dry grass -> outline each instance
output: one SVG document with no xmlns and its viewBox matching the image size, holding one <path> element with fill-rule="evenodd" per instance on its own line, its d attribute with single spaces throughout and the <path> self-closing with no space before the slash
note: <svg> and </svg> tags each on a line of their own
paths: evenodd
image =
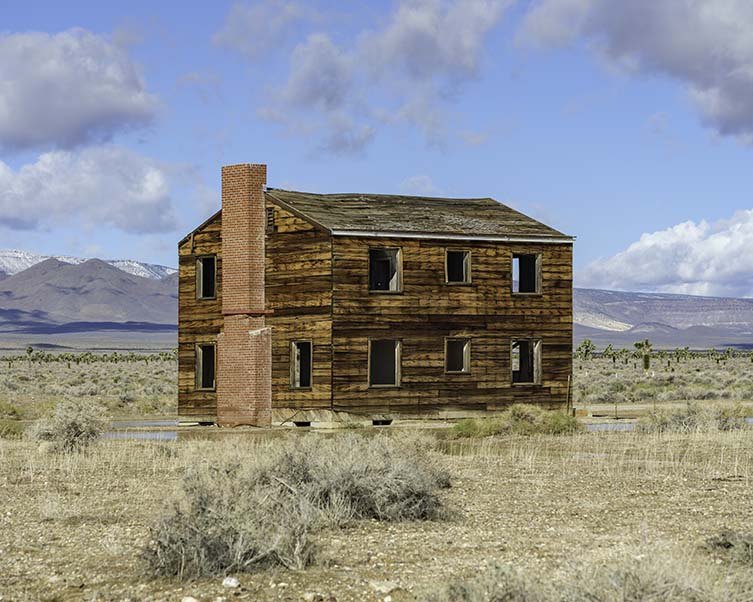
<svg viewBox="0 0 753 602">
<path fill-rule="evenodd" d="M 311 535 L 321 559 L 301 572 L 268 565 L 252 576 L 238 574 L 251 600 L 301 599 L 304 592 L 331 594 L 339 601 L 375 599 L 369 580 L 394 581 L 400 589 L 392 600 L 421 599 L 436 591 L 437 580 L 465 583 L 491 565 L 512 566 L 524 585 L 535 580 L 561 584 L 570 572 L 581 575 L 580 581 L 608 593 L 594 600 L 617 601 L 617 590 L 602 589 L 609 583 L 647 584 L 663 595 L 685 572 L 667 567 L 654 576 L 647 569 L 686 555 L 691 585 L 702 593 L 736 601 L 751 591 L 742 577 L 751 570 L 724 548 L 710 548 L 705 542 L 725 530 L 745 534 L 753 520 L 753 443 L 747 430 L 685 433 L 588 433 L 567 437 L 539 436 L 455 440 L 442 443 L 448 453 L 435 460 L 453 476 L 453 487 L 439 492 L 441 502 L 455 511 L 450 520 L 393 522 L 355 520 L 346 530 L 326 525 Z M 149 539 L 149 528 L 161 517 L 164 501 L 178 493 L 187 470 L 217 465 L 264 462 L 273 443 L 250 432 L 232 432 L 217 440 L 182 440 L 177 443 L 102 441 L 94 454 L 44 455 L 28 441 L 0 441 L 0 547 L 4 560 L 0 590 L 7 599 L 129 599 L 174 600 L 190 594 L 203 601 L 226 595 L 217 578 L 201 578 L 186 587 L 171 579 L 146 579 L 139 558 Z M 326 445 L 327 436 L 314 436 L 312 440 Z"/>
<path fill-rule="evenodd" d="M 47 413 L 60 399 L 88 399 L 106 407 L 112 414 L 125 415 L 175 414 L 177 394 L 177 363 L 173 361 L 99 363 L 33 362 L 17 360 L 8 365 L 7 361 L 0 357 L 0 419 L 7 418 L 33 420 Z"/>
<path fill-rule="evenodd" d="M 732 572 L 711 566 L 703 559 L 671 546 L 644 546 L 614 555 L 594 555 L 567 571 L 552 571 L 544 575 L 536 572 L 522 571 L 506 565 L 493 567 L 470 578 L 452 581 L 426 597 L 426 602 L 700 602 L 748 602 L 753 594 L 753 578 L 745 571 Z"/>
<path fill-rule="evenodd" d="M 498 435 L 532 435 L 539 434 L 543 435 L 572 434 L 583 431 L 585 427 L 573 417 L 563 412 L 546 411 L 534 406 L 516 404 L 499 414 L 483 418 L 461 420 L 453 426 L 450 432 L 450 437 L 459 438 L 477 438 Z"/>
<path fill-rule="evenodd" d="M 643 370 L 640 360 L 631 358 L 625 363 L 619 359 L 615 362 L 608 358 L 599 357 L 588 360 L 576 359 L 574 363 L 573 399 L 576 404 L 608 404 L 715 400 L 730 401 L 753 401 L 753 365 L 749 357 L 737 357 L 729 359 L 710 359 L 706 357 L 682 360 L 653 358 L 650 371 Z"/>
</svg>

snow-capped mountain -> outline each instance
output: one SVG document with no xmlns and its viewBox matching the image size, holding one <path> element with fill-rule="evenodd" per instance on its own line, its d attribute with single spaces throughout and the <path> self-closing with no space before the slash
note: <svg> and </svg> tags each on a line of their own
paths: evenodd
<svg viewBox="0 0 753 602">
<path fill-rule="evenodd" d="M 0 250 L 0 273 L 9 276 L 19 273 L 43 261 L 52 258 L 64 263 L 78 265 L 90 259 L 70 256 L 47 256 L 20 250 L 7 249 L 9 250 Z M 165 266 L 140 262 L 132 260 L 103 260 L 107 263 L 127 273 L 134 275 L 157 280 L 176 273 L 176 269 Z"/>
</svg>

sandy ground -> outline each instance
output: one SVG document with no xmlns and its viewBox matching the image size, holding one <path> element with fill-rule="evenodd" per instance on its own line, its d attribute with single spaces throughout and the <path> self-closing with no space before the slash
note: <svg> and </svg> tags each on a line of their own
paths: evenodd
<svg viewBox="0 0 753 602">
<path fill-rule="evenodd" d="M 753 522 L 753 438 L 750 431 L 731 433 L 658 436 L 626 433 L 589 434 L 567 437 L 511 438 L 454 444 L 443 458 L 453 477 L 453 487 L 441 494 L 452 516 L 445 521 L 385 524 L 371 521 L 318 535 L 319 561 L 303 572 L 275 568 L 237 576 L 240 588 L 224 588 L 220 577 L 190 583 L 148 579 L 138 553 L 148 538 L 148 527 L 160 513 L 164 499 L 174 492 L 185 466 L 230 453 L 242 453 L 237 441 L 174 442 L 104 441 L 95 455 L 66 457 L 50 456 L 29 442 L 0 441 L 0 595 L 2 600 L 181 600 L 188 595 L 200 600 L 384 600 L 389 596 L 393 602 L 418 599 L 449 579 L 472 575 L 493 562 L 504 562 L 543 573 L 570 570 L 585 560 L 636 546 L 667 544 L 710 562 L 701 547 L 706 538 L 726 528 L 745 532 Z"/>
</svg>

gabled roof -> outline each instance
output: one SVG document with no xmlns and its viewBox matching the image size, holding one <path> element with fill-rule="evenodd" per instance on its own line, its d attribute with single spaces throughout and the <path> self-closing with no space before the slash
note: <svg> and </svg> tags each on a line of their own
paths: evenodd
<svg viewBox="0 0 753 602">
<path fill-rule="evenodd" d="M 410 237 L 455 239 L 524 240 L 570 242 L 573 238 L 490 198 L 443 198 L 397 195 L 352 193 L 322 194 L 267 188 L 265 193 L 267 200 L 284 208 L 334 235 L 352 235 L 386 237 Z M 192 232 L 197 231 L 220 215 L 220 210 Z M 180 243 L 191 237 L 189 233 Z"/>
<path fill-rule="evenodd" d="M 319 194 L 268 188 L 266 194 L 268 199 L 336 235 L 401 236 L 435 236 L 439 238 L 546 239 L 568 242 L 573 238 L 490 198 L 440 198 L 398 195 L 350 193 L 338 194 Z"/>
</svg>

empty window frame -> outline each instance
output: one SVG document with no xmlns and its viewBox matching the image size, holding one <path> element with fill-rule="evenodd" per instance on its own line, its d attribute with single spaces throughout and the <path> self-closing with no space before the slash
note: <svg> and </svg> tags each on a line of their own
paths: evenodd
<svg viewBox="0 0 753 602">
<path fill-rule="evenodd" d="M 216 299 L 216 256 L 212 255 L 198 257 L 196 263 L 196 289 L 197 299 Z"/>
<path fill-rule="evenodd" d="M 468 338 L 448 338 L 445 338 L 445 372 L 449 374 L 460 373 L 470 373 L 470 366 L 471 342 Z"/>
<path fill-rule="evenodd" d="M 400 385 L 401 375 L 401 359 L 402 343 L 398 340 L 369 340 L 368 359 L 369 381 L 369 387 L 395 387 Z"/>
<path fill-rule="evenodd" d="M 518 294 L 533 294 L 540 293 L 541 287 L 541 256 L 538 254 L 515 253 L 512 257 L 512 292 Z"/>
<path fill-rule="evenodd" d="M 213 391 L 216 389 L 216 366 L 217 362 L 216 353 L 216 345 L 213 343 L 200 343 L 195 345 L 195 386 L 196 390 Z"/>
<path fill-rule="evenodd" d="M 449 284 L 467 284 L 471 282 L 471 253 L 469 250 L 447 249 L 445 256 L 445 281 Z"/>
<path fill-rule="evenodd" d="M 369 251 L 369 290 L 376 292 L 402 292 L 402 264 L 401 249 L 397 248 L 371 248 Z"/>
<path fill-rule="evenodd" d="M 291 361 L 290 368 L 291 388 L 298 389 L 306 389 L 312 387 L 312 342 L 308 340 L 291 342 Z"/>
<path fill-rule="evenodd" d="M 513 339 L 511 343 L 511 359 L 512 383 L 531 384 L 540 384 L 541 380 L 541 340 L 535 339 Z"/>
</svg>

